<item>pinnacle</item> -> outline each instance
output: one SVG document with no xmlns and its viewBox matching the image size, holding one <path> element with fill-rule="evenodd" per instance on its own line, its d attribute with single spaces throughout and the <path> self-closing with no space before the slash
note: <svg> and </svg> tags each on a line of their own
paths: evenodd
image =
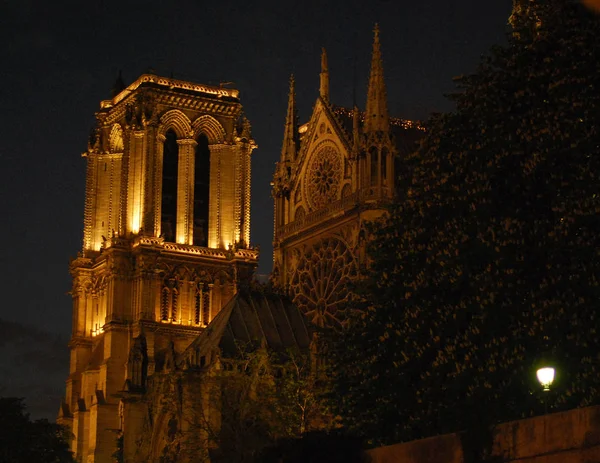
<svg viewBox="0 0 600 463">
<path fill-rule="evenodd" d="M 284 137 L 281 155 L 281 161 L 293 161 L 295 158 L 297 146 L 297 120 L 296 109 L 295 86 L 295 82 L 294 75 L 291 73 L 289 81 L 288 105 L 284 133 Z"/>
<path fill-rule="evenodd" d="M 322 50 L 321 61 L 320 84 L 320 95 L 323 100 L 329 101 L 329 77 L 328 66 L 327 53 L 325 48 L 323 46 Z"/>
<path fill-rule="evenodd" d="M 386 90 L 383 71 L 383 63 L 381 55 L 379 36 L 379 27 L 376 23 L 374 30 L 374 34 L 372 58 L 367 98 L 365 132 L 385 132 L 389 130 L 389 119 L 387 107 L 387 101 Z"/>
</svg>

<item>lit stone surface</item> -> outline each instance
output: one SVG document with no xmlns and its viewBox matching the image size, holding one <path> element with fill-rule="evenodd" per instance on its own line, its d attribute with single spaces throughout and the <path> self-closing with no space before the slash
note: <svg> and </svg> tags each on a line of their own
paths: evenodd
<svg viewBox="0 0 600 463">
<path fill-rule="evenodd" d="M 321 58 L 320 91 L 309 122 L 299 127 L 296 115 L 295 80 L 291 79 L 287 113 L 281 155 L 273 180 L 273 195 L 275 203 L 273 284 L 288 290 L 294 301 L 313 323 L 320 326 L 341 326 L 346 318 L 339 310 L 348 297 L 347 284 L 359 276 L 359 269 L 367 264 L 365 249 L 365 222 L 376 219 L 384 212 L 386 204 L 396 197 L 396 179 L 401 173 L 395 171 L 395 159 L 406 155 L 414 148 L 424 129 L 416 122 L 389 118 L 378 29 L 376 27 L 365 112 L 337 107 L 330 102 L 328 60 L 324 49 Z"/>
<path fill-rule="evenodd" d="M 250 124 L 243 116 L 237 90 L 202 85 L 151 75 L 143 75 L 132 84 L 118 93 L 112 100 L 103 101 L 96 115 L 97 124 L 84 156 L 87 162 L 86 194 L 82 253 L 71 262 L 73 309 L 70 374 L 67 380 L 65 399 L 60 409 L 59 422 L 70 426 L 74 434 L 73 447 L 77 458 L 88 463 L 111 461 L 117 437 L 124 429 L 139 430 L 144 413 L 124 396 L 143 392 L 148 379 L 167 368 L 174 368 L 174 358 L 188 347 L 235 294 L 240 283 L 250 278 L 257 264 L 258 252 L 250 247 L 250 156 L 256 145 L 251 136 Z"/>
</svg>

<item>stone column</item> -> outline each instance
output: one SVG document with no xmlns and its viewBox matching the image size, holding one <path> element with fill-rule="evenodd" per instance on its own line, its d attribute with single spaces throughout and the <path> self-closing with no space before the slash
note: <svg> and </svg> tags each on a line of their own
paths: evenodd
<svg viewBox="0 0 600 463">
<path fill-rule="evenodd" d="M 191 139 L 181 139 L 177 141 L 179 148 L 177 198 L 177 213 L 176 236 L 176 243 L 193 245 L 193 221 L 194 199 L 195 163 L 195 148 L 197 144 L 195 140 Z"/>
<path fill-rule="evenodd" d="M 212 321 L 213 317 L 213 289 L 214 285 L 215 284 L 212 283 L 208 284 L 209 290 L 209 301 L 208 320 L 205 321 L 206 326 L 207 325 Z"/>
<path fill-rule="evenodd" d="M 125 228 L 137 234 L 142 226 L 142 215 L 144 200 L 144 158 L 143 153 L 144 135 L 144 131 L 139 130 L 132 133 L 129 153 L 128 180 L 127 223 Z"/>
<path fill-rule="evenodd" d="M 152 219 L 154 236 L 160 236 L 162 232 L 161 227 L 162 201 L 162 179 L 163 165 L 164 143 L 166 139 L 165 135 L 160 134 L 156 137 L 154 166 L 153 171 L 153 181 L 147 181 L 148 188 L 153 188 L 147 191 L 153 195 L 152 207 L 151 207 L 153 215 Z"/>
</svg>

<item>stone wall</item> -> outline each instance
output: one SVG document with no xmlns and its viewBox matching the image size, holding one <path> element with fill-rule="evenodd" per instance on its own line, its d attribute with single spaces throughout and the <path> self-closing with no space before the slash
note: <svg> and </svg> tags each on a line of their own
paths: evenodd
<svg viewBox="0 0 600 463">
<path fill-rule="evenodd" d="M 587 463 L 600 462 L 600 405 L 500 424 L 493 429 L 492 462 L 547 463 Z M 459 434 L 449 434 L 421 440 L 372 449 L 367 452 L 371 458 L 371 463 L 466 463 Z"/>
</svg>

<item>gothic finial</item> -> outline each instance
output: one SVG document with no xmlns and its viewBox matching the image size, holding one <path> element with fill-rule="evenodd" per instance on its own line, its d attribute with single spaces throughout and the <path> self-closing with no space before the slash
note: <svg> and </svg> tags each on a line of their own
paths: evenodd
<svg viewBox="0 0 600 463">
<path fill-rule="evenodd" d="M 365 132 L 387 132 L 389 129 L 389 118 L 387 106 L 387 102 L 386 89 L 384 80 L 382 56 L 381 55 L 379 35 L 379 27 L 376 23 L 374 30 L 374 36 L 371 67 L 367 96 L 366 111 Z"/>
<path fill-rule="evenodd" d="M 326 50 L 323 46 L 322 50 L 321 61 L 320 86 L 320 97 L 326 101 L 329 101 L 329 76 L 327 54 Z"/>
<path fill-rule="evenodd" d="M 295 84 L 293 73 L 290 77 L 289 85 L 288 104 L 285 126 L 283 143 L 281 155 L 281 162 L 290 162 L 295 160 L 298 144 L 298 130 L 296 105 Z"/>
</svg>

